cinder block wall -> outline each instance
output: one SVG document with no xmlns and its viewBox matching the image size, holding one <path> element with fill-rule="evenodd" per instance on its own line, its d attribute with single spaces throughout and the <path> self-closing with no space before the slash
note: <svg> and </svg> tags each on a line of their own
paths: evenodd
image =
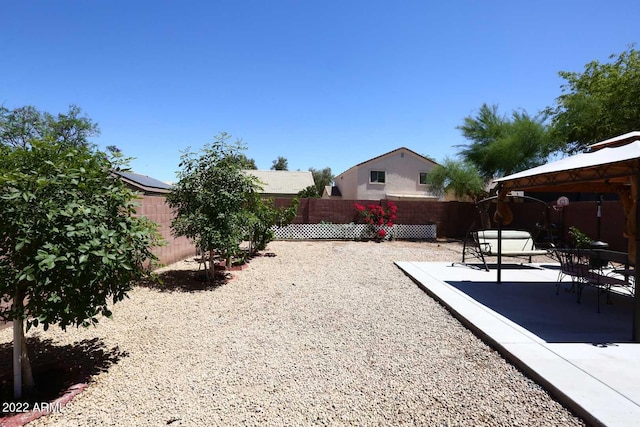
<svg viewBox="0 0 640 427">
<path fill-rule="evenodd" d="M 438 237 L 463 239 L 472 223 L 480 217 L 473 203 L 463 202 L 397 201 L 397 224 L 436 224 Z M 355 202 L 363 205 L 382 203 L 376 200 L 305 199 L 304 199 L 300 199 L 297 217 L 293 222 L 315 224 L 323 222 L 338 224 L 361 222 L 354 206 Z M 548 221 L 555 225 L 557 233 L 563 241 L 568 242 L 567 232 L 570 226 L 576 226 L 592 238 L 597 239 L 596 202 L 574 202 L 560 211 L 554 211 L 549 203 Z M 602 205 L 602 214 L 600 232 L 600 240 L 607 242 L 612 250 L 627 251 L 627 239 L 623 236 L 624 226 L 624 212 L 619 201 L 604 201 Z M 544 205 L 536 202 L 511 203 L 514 219 L 508 228 L 526 230 L 535 235 L 538 231 L 536 223 L 544 223 L 545 209 Z M 292 200 L 283 198 L 275 200 L 277 207 L 288 206 Z M 381 204 L 386 205 L 386 200 Z"/>
<path fill-rule="evenodd" d="M 436 224 L 438 237 L 463 238 L 471 224 L 475 210 L 474 205 L 470 203 L 450 202 L 404 201 L 396 201 L 397 208 L 397 224 L 413 225 Z M 298 213 L 293 223 L 308 224 L 315 224 L 323 222 L 338 224 L 347 224 L 353 222 L 357 223 L 362 221 L 354 205 L 357 203 L 366 206 L 370 204 L 380 204 L 377 200 L 312 199 L 300 199 Z M 275 199 L 277 207 L 289 206 L 291 199 Z M 386 207 L 386 200 L 381 203 Z"/>
<path fill-rule="evenodd" d="M 167 265 L 186 258 L 195 255 L 196 251 L 195 247 L 191 241 L 184 237 L 174 237 L 171 232 L 170 225 L 174 214 L 167 203 L 164 196 L 145 195 L 140 198 L 141 205 L 138 208 L 138 214 L 147 217 L 158 224 L 160 233 L 167 242 L 167 246 L 157 247 L 153 249 L 153 253 L 157 255 L 161 263 Z"/>
<path fill-rule="evenodd" d="M 436 224 L 438 238 L 464 238 L 469 228 L 478 215 L 473 203 L 455 202 L 397 201 L 398 210 L 396 223 L 409 225 L 414 224 Z M 154 252 L 163 264 L 169 264 L 196 254 L 195 247 L 189 240 L 183 237 L 176 238 L 171 235 L 170 225 L 173 214 L 163 196 L 142 196 L 138 214 L 146 216 L 160 225 L 159 230 L 169 245 L 163 247 L 155 248 Z M 354 204 L 377 204 L 381 201 L 362 200 L 311 199 L 300 199 L 298 213 L 293 222 L 315 224 L 323 222 L 338 224 L 360 222 Z M 560 211 L 549 210 L 549 221 L 557 226 L 557 232 L 564 241 L 568 241 L 567 233 L 569 226 L 576 226 L 593 238 L 597 238 L 596 202 L 574 202 Z M 602 205 L 600 240 L 609 243 L 611 249 L 623 251 L 627 250 L 627 240 L 623 235 L 624 215 L 620 202 L 606 201 Z M 521 229 L 536 233 L 536 223 L 543 221 L 543 205 L 528 202 L 511 204 L 514 220 L 509 228 Z M 291 199 L 279 198 L 275 200 L 277 207 L 290 205 Z"/>
</svg>

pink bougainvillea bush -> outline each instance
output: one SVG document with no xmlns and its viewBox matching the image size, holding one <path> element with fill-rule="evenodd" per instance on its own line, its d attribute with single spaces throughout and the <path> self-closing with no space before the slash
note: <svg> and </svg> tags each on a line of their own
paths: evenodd
<svg viewBox="0 0 640 427">
<path fill-rule="evenodd" d="M 366 206 L 356 203 L 355 207 L 365 223 L 370 225 L 370 233 L 372 236 L 381 240 L 387 237 L 389 231 L 393 226 L 396 219 L 397 207 L 394 202 L 390 201 L 386 203 L 386 209 L 379 204 L 370 204 Z"/>
</svg>

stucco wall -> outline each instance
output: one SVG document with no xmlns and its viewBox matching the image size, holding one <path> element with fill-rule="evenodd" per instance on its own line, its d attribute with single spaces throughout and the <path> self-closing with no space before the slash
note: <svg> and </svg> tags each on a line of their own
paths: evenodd
<svg viewBox="0 0 640 427">
<path fill-rule="evenodd" d="M 337 177 L 335 182 L 341 192 L 343 199 L 379 200 L 387 198 L 391 194 L 413 195 L 419 197 L 432 196 L 427 186 L 419 184 L 419 172 L 428 173 L 435 165 L 431 162 L 426 160 L 405 149 L 400 149 L 354 167 Z M 370 171 L 385 171 L 385 183 L 370 183 Z"/>
<path fill-rule="evenodd" d="M 334 181 L 335 185 L 339 188 L 341 195 L 343 199 L 353 200 L 358 198 L 357 195 L 357 188 L 358 167 L 354 167 L 339 175 Z"/>
</svg>

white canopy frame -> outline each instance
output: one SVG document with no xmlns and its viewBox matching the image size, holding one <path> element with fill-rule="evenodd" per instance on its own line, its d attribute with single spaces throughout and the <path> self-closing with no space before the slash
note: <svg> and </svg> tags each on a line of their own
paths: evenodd
<svg viewBox="0 0 640 427">
<path fill-rule="evenodd" d="M 590 146 L 590 151 L 571 156 L 534 168 L 504 177 L 496 180 L 499 188 L 499 198 L 505 198 L 508 193 L 515 190 L 521 190 L 533 192 L 605 192 L 618 194 L 624 209 L 626 220 L 625 234 L 628 239 L 628 254 L 630 264 L 635 265 L 635 283 L 638 284 L 640 260 L 640 252 L 635 249 L 640 246 L 640 236 L 637 232 L 640 221 L 640 213 L 636 206 L 640 196 L 640 131 L 634 131 Z M 635 291 L 632 340 L 640 343 L 640 293 Z M 498 282 L 500 282 L 501 253 L 498 253 Z"/>
</svg>

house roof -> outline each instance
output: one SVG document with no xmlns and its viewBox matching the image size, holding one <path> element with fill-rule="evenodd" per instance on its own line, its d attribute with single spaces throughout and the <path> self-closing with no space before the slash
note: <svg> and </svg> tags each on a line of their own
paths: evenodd
<svg viewBox="0 0 640 427">
<path fill-rule="evenodd" d="M 124 182 L 140 190 L 145 192 L 166 193 L 170 192 L 173 186 L 164 182 L 148 176 L 139 174 L 132 172 L 118 171 L 114 171 L 114 174 L 118 175 Z"/>
<path fill-rule="evenodd" d="M 419 154 L 412 150 L 405 147 L 399 147 L 399 148 L 383 154 L 362 162 L 355 165 L 338 175 L 339 176 L 352 169 L 357 168 L 363 165 L 368 163 L 382 158 L 396 153 L 400 151 L 405 151 L 415 156 L 430 162 L 434 164 L 434 165 L 438 165 L 438 163 L 424 156 Z"/>
<path fill-rule="evenodd" d="M 311 171 L 293 171 L 271 170 L 244 170 L 244 173 L 254 176 L 258 179 L 262 188 L 261 194 L 280 194 L 295 195 L 306 188 L 315 185 Z"/>
</svg>

